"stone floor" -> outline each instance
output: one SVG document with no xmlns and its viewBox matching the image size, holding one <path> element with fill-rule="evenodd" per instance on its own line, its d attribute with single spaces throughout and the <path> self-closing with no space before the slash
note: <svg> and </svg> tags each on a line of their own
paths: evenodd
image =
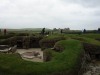
<svg viewBox="0 0 100 75">
<path fill-rule="evenodd" d="M 95 63 L 90 63 L 89 66 L 89 70 L 85 73 L 82 75 L 100 75 L 100 61 L 96 61 Z"/>
<path fill-rule="evenodd" d="M 20 54 L 22 58 L 23 59 L 27 61 L 39 62 L 43 62 L 43 50 L 42 52 L 40 48 L 31 48 L 29 49 L 17 49 L 17 51 L 16 52 Z M 39 52 L 41 57 L 42 58 L 35 57 L 31 58 L 30 56 L 30 58 L 24 57 L 22 55 L 23 53 L 28 52 L 33 52 L 34 51 Z"/>
</svg>

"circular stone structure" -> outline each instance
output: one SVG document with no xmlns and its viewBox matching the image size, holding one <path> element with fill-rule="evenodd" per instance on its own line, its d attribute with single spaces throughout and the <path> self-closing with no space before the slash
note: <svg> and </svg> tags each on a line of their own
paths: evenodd
<svg viewBox="0 0 100 75">
<path fill-rule="evenodd" d="M 33 52 L 26 52 L 21 55 L 33 56 L 34 55 Z"/>
<path fill-rule="evenodd" d="M 28 59 L 32 58 L 31 59 L 35 57 L 33 53 L 34 52 L 24 52 L 26 53 L 22 53 L 21 56 L 24 58 L 30 58 Z"/>
<path fill-rule="evenodd" d="M 20 54 L 22 59 L 27 61 L 38 62 L 43 62 L 43 50 L 42 52 L 40 48 L 31 48 L 29 49 L 17 49 L 17 53 L 19 53 Z"/>
<path fill-rule="evenodd" d="M 35 51 L 31 52 L 26 52 L 21 54 L 22 57 L 31 59 L 37 57 L 41 59 L 40 53 Z"/>
</svg>

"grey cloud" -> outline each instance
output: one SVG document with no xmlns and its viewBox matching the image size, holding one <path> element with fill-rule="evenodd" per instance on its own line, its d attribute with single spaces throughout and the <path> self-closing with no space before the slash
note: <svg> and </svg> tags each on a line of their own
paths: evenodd
<svg viewBox="0 0 100 75">
<path fill-rule="evenodd" d="M 99 17 L 100 17 L 100 10 L 98 9 L 94 11 L 93 14 L 94 16 Z"/>
<path fill-rule="evenodd" d="M 50 28 L 59 28 L 70 27 L 72 29 L 84 29 L 86 26 L 89 29 L 93 29 L 99 27 L 100 22 L 99 21 L 100 17 L 99 14 L 100 10 L 99 3 L 100 1 L 98 0 L 62 0 L 64 1 L 60 0 L 0 0 L 0 26 L 1 28 L 5 27 L 12 28 L 25 28 L 23 27 L 30 28 L 32 27 L 35 28 L 45 27 Z"/>
<path fill-rule="evenodd" d="M 67 2 L 79 4 L 86 7 L 92 7 L 92 8 L 96 7 L 100 7 L 100 0 L 61 0 L 63 1 L 69 3 Z"/>
</svg>

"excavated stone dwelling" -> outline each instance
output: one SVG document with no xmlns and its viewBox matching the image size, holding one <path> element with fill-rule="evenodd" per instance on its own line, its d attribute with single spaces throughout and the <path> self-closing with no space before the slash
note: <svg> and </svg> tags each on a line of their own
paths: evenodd
<svg viewBox="0 0 100 75">
<path fill-rule="evenodd" d="M 40 48 L 39 42 L 42 38 L 43 37 L 30 36 L 15 36 L 17 37 L 12 37 L 7 40 L 9 40 L 9 44 L 10 46 L 17 45 L 17 48 L 26 48 L 24 49 L 31 48 Z"/>
</svg>

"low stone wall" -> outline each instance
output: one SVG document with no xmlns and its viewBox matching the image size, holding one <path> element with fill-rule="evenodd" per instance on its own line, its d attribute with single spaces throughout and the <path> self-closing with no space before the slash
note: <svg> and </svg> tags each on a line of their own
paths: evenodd
<svg viewBox="0 0 100 75">
<path fill-rule="evenodd" d="M 90 55 L 84 51 L 82 59 L 80 63 L 81 63 L 81 65 L 80 69 L 78 73 L 78 75 L 83 75 L 83 73 L 85 73 L 88 69 L 88 65 L 91 60 Z"/>
<path fill-rule="evenodd" d="M 42 49 L 43 50 L 47 48 L 53 48 L 56 42 L 62 40 L 66 39 L 63 37 L 56 37 L 54 38 L 45 38 L 41 40 L 40 40 L 39 44 L 40 42 L 40 46 Z"/>
<path fill-rule="evenodd" d="M 47 49 L 46 48 L 43 52 L 43 61 L 46 62 L 51 60 L 52 58 L 52 54 L 51 50 Z"/>
<path fill-rule="evenodd" d="M 33 36 L 35 37 L 30 37 L 30 47 L 35 48 L 40 48 L 40 46 L 39 41 L 44 37 L 39 36 L 41 37 L 37 37 Z"/>
<path fill-rule="evenodd" d="M 0 45 L 8 45 L 12 46 L 17 45 L 18 48 L 40 48 L 40 46 L 39 41 L 44 37 L 38 36 L 14 36 L 16 37 L 11 37 L 7 39 L 0 40 Z"/>
<path fill-rule="evenodd" d="M 97 60 L 96 59 L 95 55 L 98 54 L 100 54 L 100 46 L 87 43 L 83 43 L 84 53 L 84 55 L 81 62 L 81 67 L 78 75 L 84 75 L 82 74 L 89 70 L 89 66 L 88 68 L 90 62 L 93 60 Z"/>
<path fill-rule="evenodd" d="M 91 59 L 96 59 L 96 55 L 100 55 L 100 46 L 98 45 L 91 44 L 87 43 L 83 43 L 84 50 L 88 53 L 90 54 Z"/>
</svg>

